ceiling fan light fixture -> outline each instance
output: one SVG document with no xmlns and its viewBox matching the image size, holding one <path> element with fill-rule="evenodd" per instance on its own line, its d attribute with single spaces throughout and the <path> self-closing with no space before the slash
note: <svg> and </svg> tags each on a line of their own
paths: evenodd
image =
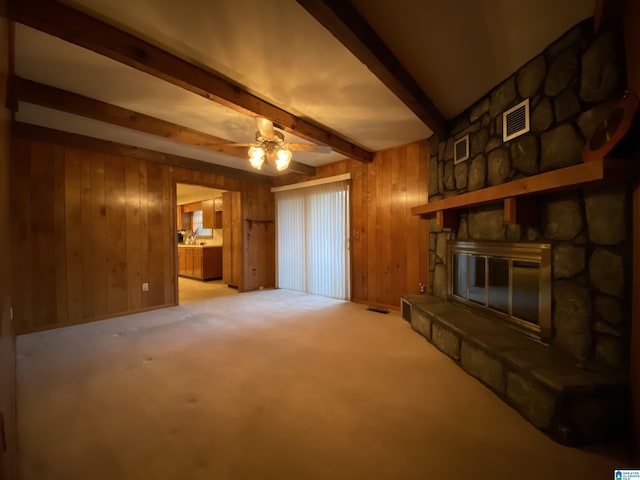
<svg viewBox="0 0 640 480">
<path fill-rule="evenodd" d="M 277 157 L 275 161 L 277 170 L 280 171 L 287 169 L 288 166 L 292 157 L 292 152 L 288 149 L 286 145 L 277 151 Z"/>
<path fill-rule="evenodd" d="M 248 151 L 249 155 L 249 161 L 252 167 L 258 170 L 261 170 L 265 157 L 265 153 L 264 149 L 259 146 L 251 146 Z"/>
</svg>

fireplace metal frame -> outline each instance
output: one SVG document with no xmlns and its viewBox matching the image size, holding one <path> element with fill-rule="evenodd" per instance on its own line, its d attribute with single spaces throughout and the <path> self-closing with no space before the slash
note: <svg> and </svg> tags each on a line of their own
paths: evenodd
<svg viewBox="0 0 640 480">
<path fill-rule="evenodd" d="M 481 241 L 451 241 L 447 242 L 447 293 L 448 299 L 464 304 L 484 313 L 489 313 L 493 316 L 499 317 L 515 329 L 528 336 L 544 342 L 549 342 L 552 335 L 551 312 L 551 244 L 522 242 L 518 243 Z M 485 304 L 481 305 L 458 296 L 453 293 L 453 254 L 465 254 L 493 258 L 510 260 L 509 265 L 509 314 L 505 314 L 489 307 L 488 302 L 488 281 L 489 269 L 485 267 L 485 283 L 486 287 Z M 537 263 L 539 267 L 538 321 L 537 325 L 514 316 L 512 306 L 512 276 L 513 261 L 523 261 Z M 467 268 L 467 286 L 469 283 L 469 268 Z"/>
</svg>

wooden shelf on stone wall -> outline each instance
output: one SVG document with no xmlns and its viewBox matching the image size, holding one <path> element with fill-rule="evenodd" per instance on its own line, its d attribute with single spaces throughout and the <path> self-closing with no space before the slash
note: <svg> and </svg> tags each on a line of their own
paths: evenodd
<svg viewBox="0 0 640 480">
<path fill-rule="evenodd" d="M 498 185 L 436 201 L 412 208 L 411 213 L 415 215 L 423 215 L 436 214 L 437 225 L 442 228 L 456 228 L 459 220 L 457 210 L 504 201 L 505 224 L 535 224 L 537 209 L 536 195 L 569 190 L 591 186 L 623 182 L 635 178 L 635 162 L 627 159 L 601 158 L 595 160 L 524 178 Z"/>
</svg>

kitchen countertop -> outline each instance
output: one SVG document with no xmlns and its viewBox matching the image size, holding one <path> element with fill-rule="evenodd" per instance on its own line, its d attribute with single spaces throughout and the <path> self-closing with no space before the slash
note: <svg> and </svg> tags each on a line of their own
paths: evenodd
<svg viewBox="0 0 640 480">
<path fill-rule="evenodd" d="M 193 247 L 208 248 L 220 248 L 223 246 L 221 245 L 207 245 L 187 244 L 178 244 L 178 247 L 195 248 Z"/>
</svg>

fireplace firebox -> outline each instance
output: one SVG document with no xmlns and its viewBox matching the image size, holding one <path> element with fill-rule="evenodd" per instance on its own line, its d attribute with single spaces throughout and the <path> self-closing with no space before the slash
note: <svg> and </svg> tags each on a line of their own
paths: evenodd
<svg viewBox="0 0 640 480">
<path fill-rule="evenodd" d="M 551 316 L 551 244 L 466 241 L 448 241 L 448 294 L 449 298 L 490 314 L 501 320 L 522 333 L 543 342 L 550 342 L 552 333 Z"/>
</svg>

